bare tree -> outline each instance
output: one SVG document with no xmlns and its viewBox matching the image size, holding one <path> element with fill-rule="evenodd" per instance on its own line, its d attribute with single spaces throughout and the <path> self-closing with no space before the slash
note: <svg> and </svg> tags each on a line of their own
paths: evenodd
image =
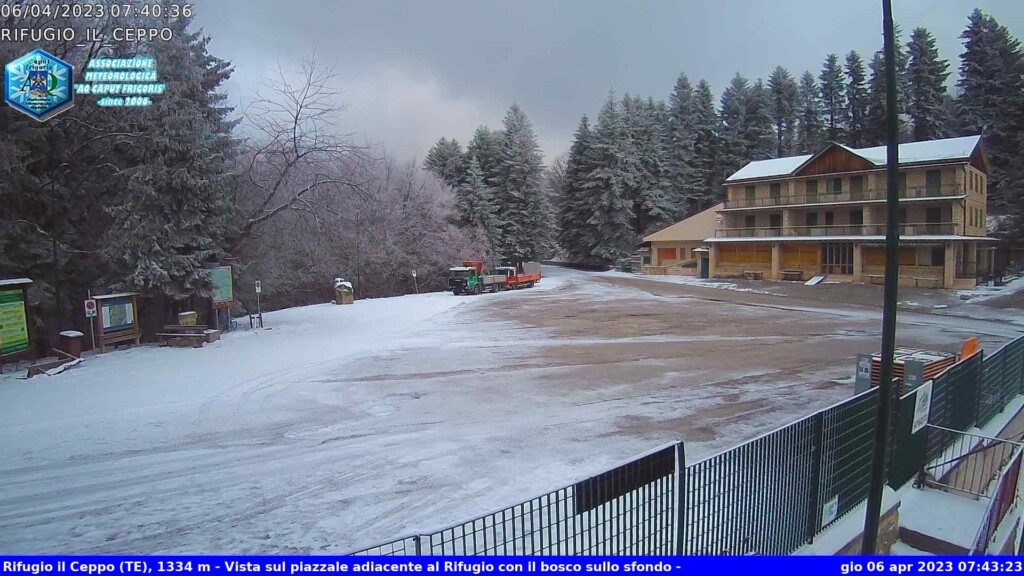
<svg viewBox="0 0 1024 576">
<path fill-rule="evenodd" d="M 279 67 L 272 81 L 260 91 L 244 113 L 245 127 L 250 134 L 245 155 L 244 177 L 235 198 L 239 211 L 238 231 L 228 250 L 234 253 L 272 219 L 289 210 L 303 210 L 315 216 L 326 207 L 316 204 L 317 193 L 346 191 L 364 193 L 360 183 L 347 177 L 353 164 L 367 157 L 368 147 L 353 144 L 351 135 L 341 133 L 339 117 L 344 110 L 341 99 L 341 91 L 332 85 L 336 77 L 332 69 L 319 65 L 312 55 L 301 59 L 299 72 L 292 75 Z"/>
</svg>

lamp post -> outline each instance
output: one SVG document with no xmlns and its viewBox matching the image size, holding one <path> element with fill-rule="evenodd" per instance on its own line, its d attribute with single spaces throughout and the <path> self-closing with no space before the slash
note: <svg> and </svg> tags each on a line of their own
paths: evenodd
<svg viewBox="0 0 1024 576">
<path fill-rule="evenodd" d="M 887 166 L 885 273 L 883 303 L 881 362 L 875 432 L 870 479 L 863 533 L 862 552 L 865 556 L 877 554 L 877 540 L 885 478 L 888 439 L 891 425 L 892 399 L 892 381 L 895 346 L 896 317 L 897 311 L 899 238 L 898 127 L 896 79 L 895 42 L 891 0 L 882 0 L 886 84 Z"/>
</svg>

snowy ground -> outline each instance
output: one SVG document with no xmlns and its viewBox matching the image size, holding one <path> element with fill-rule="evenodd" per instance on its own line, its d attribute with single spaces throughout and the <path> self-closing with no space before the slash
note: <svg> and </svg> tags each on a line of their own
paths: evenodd
<svg viewBox="0 0 1024 576">
<path fill-rule="evenodd" d="M 686 440 L 688 459 L 707 456 L 849 396 L 855 353 L 877 350 L 880 313 L 877 309 L 546 268 L 544 282 L 531 290 L 473 297 L 431 294 L 358 302 L 352 306 L 319 305 L 265 314 L 268 330 L 233 333 L 202 349 L 141 348 L 94 357 L 63 375 L 26 380 L 0 375 L 0 553 L 226 552 L 338 553 L 408 533 L 431 530 L 539 495 L 677 438 Z M 965 336 L 979 334 L 988 347 L 1016 336 L 1018 328 L 998 322 L 906 313 L 899 344 L 955 350 Z"/>
</svg>

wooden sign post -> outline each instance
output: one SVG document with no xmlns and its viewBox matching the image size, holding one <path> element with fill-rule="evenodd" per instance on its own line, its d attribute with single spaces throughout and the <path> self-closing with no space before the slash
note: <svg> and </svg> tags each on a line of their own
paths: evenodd
<svg viewBox="0 0 1024 576">
<path fill-rule="evenodd" d="M 115 294 L 92 296 L 97 303 L 97 336 L 100 353 L 105 353 L 107 346 L 125 342 L 133 342 L 136 346 L 140 344 L 141 334 L 138 324 L 138 293 L 119 293 Z"/>
</svg>

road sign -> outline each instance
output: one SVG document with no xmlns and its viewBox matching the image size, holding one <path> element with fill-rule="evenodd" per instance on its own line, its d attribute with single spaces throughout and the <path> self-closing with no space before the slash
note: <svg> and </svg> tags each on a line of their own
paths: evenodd
<svg viewBox="0 0 1024 576">
<path fill-rule="evenodd" d="M 261 293 L 261 282 L 259 281 L 255 281 L 255 290 L 257 294 Z"/>
<path fill-rule="evenodd" d="M 85 317 L 97 317 L 97 305 L 96 300 L 92 299 L 86 299 L 84 302 Z"/>
</svg>

